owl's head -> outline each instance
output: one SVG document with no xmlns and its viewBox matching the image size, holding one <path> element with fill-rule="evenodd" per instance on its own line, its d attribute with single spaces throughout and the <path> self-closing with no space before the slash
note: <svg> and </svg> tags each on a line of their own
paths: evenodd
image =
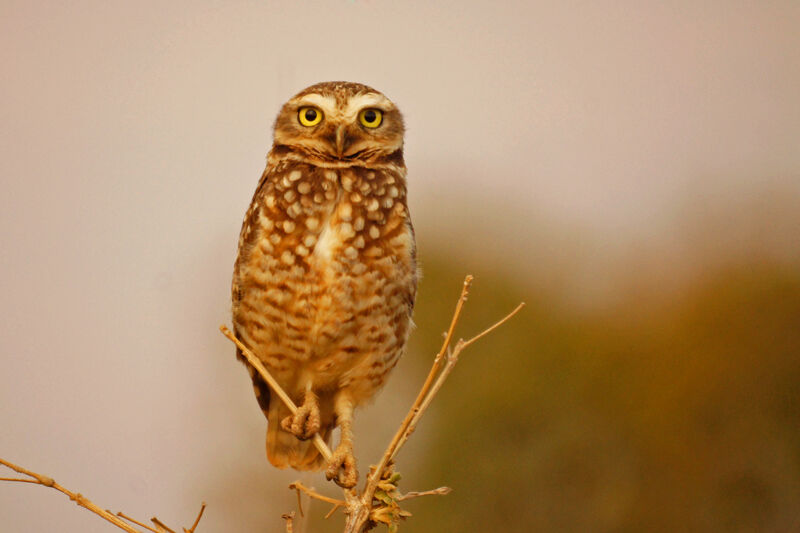
<svg viewBox="0 0 800 533">
<path fill-rule="evenodd" d="M 321 162 L 344 163 L 360 163 L 378 160 L 389 157 L 402 157 L 404 127 L 402 115 L 393 103 L 381 93 L 365 85 L 347 82 L 324 82 L 306 88 L 291 99 L 282 107 L 274 126 L 274 150 L 279 149 L 294 151 Z"/>
</svg>

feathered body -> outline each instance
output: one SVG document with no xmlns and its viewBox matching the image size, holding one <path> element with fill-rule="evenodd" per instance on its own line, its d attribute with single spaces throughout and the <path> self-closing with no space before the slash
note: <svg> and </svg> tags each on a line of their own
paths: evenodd
<svg viewBox="0 0 800 533">
<path fill-rule="evenodd" d="M 354 484 L 355 470 L 336 473 L 353 460 L 350 424 L 353 409 L 371 398 L 384 382 L 406 346 L 417 283 L 414 236 L 406 202 L 406 170 L 403 159 L 403 122 L 399 111 L 385 96 L 361 84 L 334 82 L 311 86 L 285 104 L 276 121 L 273 147 L 242 227 L 232 285 L 233 323 L 237 337 L 255 353 L 304 412 L 294 418 L 277 398 L 271 400 L 269 388 L 248 364 L 258 401 L 268 419 L 267 454 L 272 465 L 303 470 L 320 469 L 324 461 L 308 439 L 318 431 L 327 441 L 336 423 L 347 423 L 329 476 L 344 485 Z M 379 125 L 372 128 L 377 112 Z"/>
</svg>

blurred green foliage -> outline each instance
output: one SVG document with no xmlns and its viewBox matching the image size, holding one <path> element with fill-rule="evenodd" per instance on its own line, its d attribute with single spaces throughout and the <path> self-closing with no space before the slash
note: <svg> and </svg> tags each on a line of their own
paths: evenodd
<svg viewBox="0 0 800 533">
<path fill-rule="evenodd" d="M 433 449 L 424 465 L 399 465 L 422 473 L 416 489 L 447 484 L 455 489 L 450 496 L 407 503 L 414 516 L 404 527 L 408 531 L 800 531 L 800 275 L 800 271 L 774 266 L 734 265 L 707 273 L 678 293 L 659 295 L 657 291 L 632 293 L 608 307 L 585 312 L 564 304 L 559 294 L 531 293 L 524 284 L 486 272 L 476 272 L 476 281 L 458 335 L 469 337 L 505 314 L 521 299 L 529 304 L 517 318 L 467 351 L 438 398 L 426 430 L 436 433 Z M 428 258 L 415 319 L 419 325 L 410 354 L 425 359 L 440 340 L 441 330 L 451 314 L 463 275 L 458 266 Z"/>
</svg>

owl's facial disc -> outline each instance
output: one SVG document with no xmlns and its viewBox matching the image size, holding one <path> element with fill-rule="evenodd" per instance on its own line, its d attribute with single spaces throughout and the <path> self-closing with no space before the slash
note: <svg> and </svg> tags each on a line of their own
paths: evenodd
<svg viewBox="0 0 800 533">
<path fill-rule="evenodd" d="M 402 147 L 404 130 L 402 117 L 392 102 L 380 93 L 365 90 L 366 86 L 359 86 L 351 92 L 302 92 L 287 103 L 276 121 L 275 130 L 275 143 L 298 149 L 311 158 L 324 161 L 355 162 L 373 161 L 377 158 L 391 154 Z"/>
</svg>

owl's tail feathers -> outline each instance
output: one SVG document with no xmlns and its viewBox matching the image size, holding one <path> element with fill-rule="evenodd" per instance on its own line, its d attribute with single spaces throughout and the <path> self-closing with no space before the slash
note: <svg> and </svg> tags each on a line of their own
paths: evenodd
<svg viewBox="0 0 800 533">
<path fill-rule="evenodd" d="M 268 421 L 266 444 L 267 458 L 272 465 L 278 468 L 290 467 L 294 469 L 303 471 L 312 470 L 319 470 L 327 466 L 323 458 L 310 439 L 305 441 L 300 440 L 292 434 L 282 429 L 280 424 L 282 419 L 291 414 L 289 410 L 281 401 L 271 401 L 267 415 Z M 322 427 L 319 433 L 325 442 L 330 444 L 333 425 L 328 423 Z"/>
</svg>

